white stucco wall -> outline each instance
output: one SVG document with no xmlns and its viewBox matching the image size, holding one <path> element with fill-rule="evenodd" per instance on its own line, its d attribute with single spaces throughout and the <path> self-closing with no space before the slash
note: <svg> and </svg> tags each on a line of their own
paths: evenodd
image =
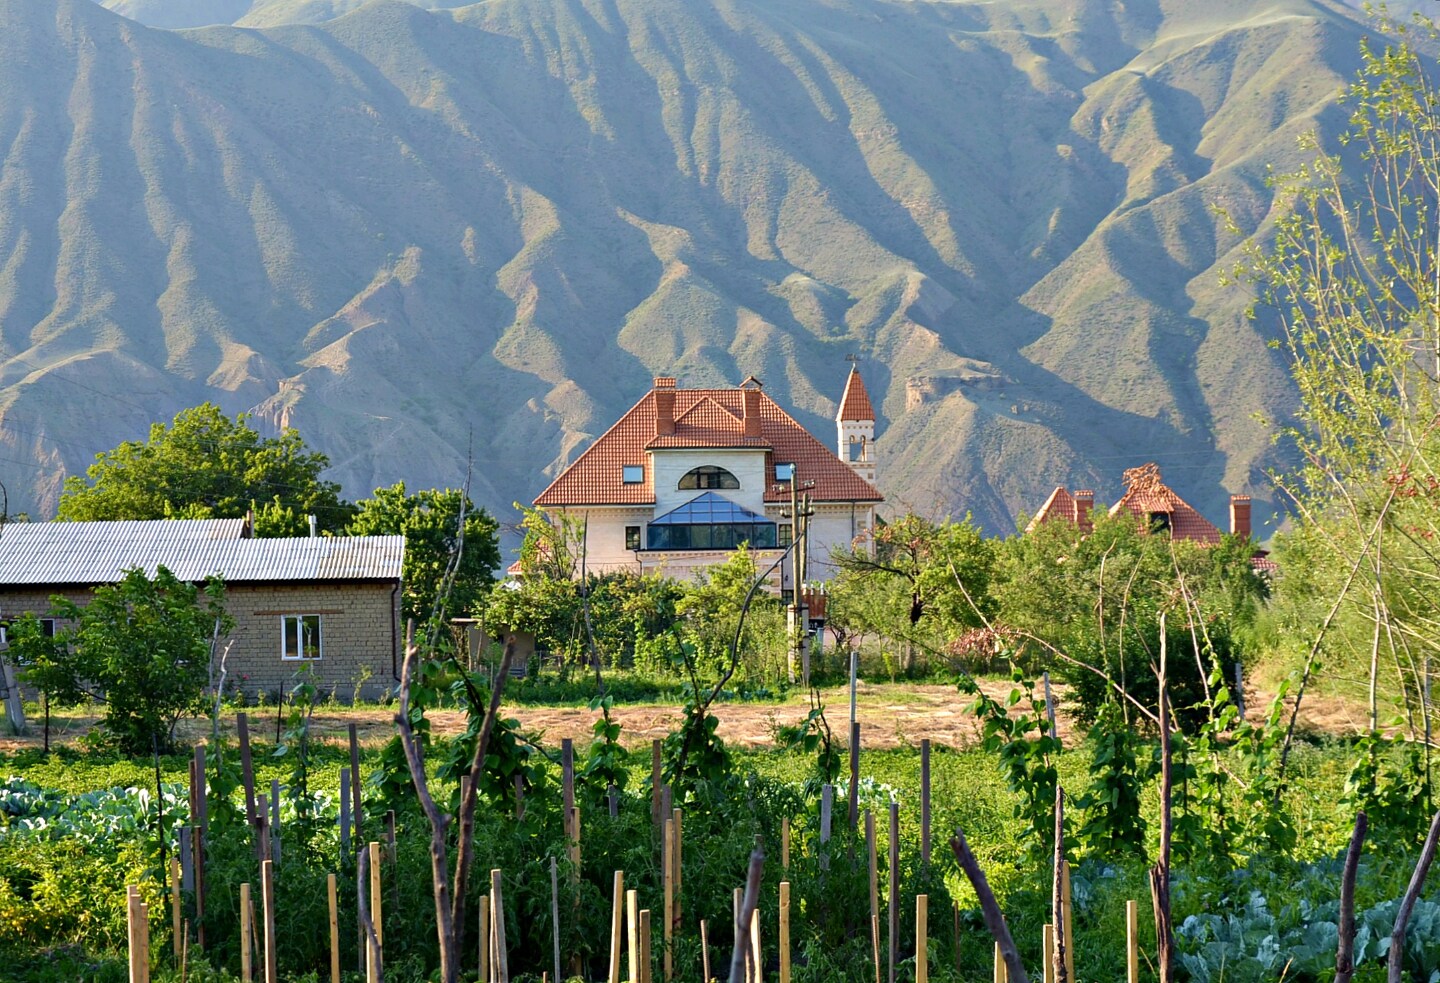
<svg viewBox="0 0 1440 983">
<path fill-rule="evenodd" d="M 716 490 L 718 494 L 756 513 L 764 514 L 765 468 L 765 451 L 761 449 L 716 450 L 706 449 L 666 449 L 651 452 L 656 502 L 654 516 L 659 517 L 703 493 L 693 489 L 682 491 L 676 489 L 681 477 L 696 467 L 710 465 L 721 467 L 733 473 L 740 483 L 740 489 Z"/>
</svg>

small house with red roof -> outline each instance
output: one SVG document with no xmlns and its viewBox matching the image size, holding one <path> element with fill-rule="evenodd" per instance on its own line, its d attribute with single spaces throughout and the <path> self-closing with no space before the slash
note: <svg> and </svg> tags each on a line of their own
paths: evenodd
<svg viewBox="0 0 1440 983">
<path fill-rule="evenodd" d="M 1111 517 L 1127 511 L 1143 521 L 1149 529 L 1168 532 L 1172 538 L 1210 545 L 1219 544 L 1222 536 L 1221 530 L 1208 520 L 1163 482 L 1158 464 L 1149 463 L 1126 471 L 1123 476 L 1127 492 L 1108 510 Z M 1092 512 L 1096 495 L 1090 490 L 1067 490 L 1062 486 L 1056 488 L 1027 525 L 1026 531 L 1030 532 L 1045 523 L 1061 521 L 1071 524 L 1086 532 L 1093 528 Z M 1230 502 L 1230 532 L 1248 539 L 1251 535 L 1251 498 L 1246 495 L 1232 495 Z"/>
<path fill-rule="evenodd" d="M 573 462 L 533 502 L 551 513 L 565 512 L 583 520 L 586 568 L 590 571 L 657 572 L 683 579 L 726 558 L 743 543 L 772 559 L 792 543 L 791 490 L 809 495 L 813 513 L 809 519 L 808 564 L 819 580 L 829 575 L 829 553 L 871 530 L 882 496 L 876 487 L 875 412 L 858 370 L 852 368 L 837 411 L 838 445 L 834 452 L 813 436 L 765 393 L 761 382 L 751 376 L 735 389 L 690 389 L 677 386 L 675 378 L 655 378 L 653 388 Z M 789 563 L 776 584 L 789 590 Z"/>
</svg>

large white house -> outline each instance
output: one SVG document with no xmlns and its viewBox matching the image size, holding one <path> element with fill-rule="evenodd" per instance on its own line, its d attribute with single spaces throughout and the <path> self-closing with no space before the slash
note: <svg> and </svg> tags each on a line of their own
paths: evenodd
<svg viewBox="0 0 1440 983">
<path fill-rule="evenodd" d="M 554 480 L 533 502 L 548 513 L 567 512 L 583 521 L 587 570 L 657 572 L 681 579 L 724 559 L 743 542 L 760 552 L 760 562 L 775 558 L 792 541 L 791 482 L 810 497 L 807 580 L 824 580 L 832 573 L 828 558 L 836 546 L 847 546 L 874 526 L 876 506 L 884 500 L 876 488 L 875 413 L 859 373 L 852 368 L 837 413 L 838 446 L 833 453 L 765 394 L 760 382 L 751 377 L 735 389 L 678 389 L 674 378 L 655 378 L 653 388 Z M 792 589 L 790 563 L 785 563 L 773 582 L 784 591 Z"/>
</svg>

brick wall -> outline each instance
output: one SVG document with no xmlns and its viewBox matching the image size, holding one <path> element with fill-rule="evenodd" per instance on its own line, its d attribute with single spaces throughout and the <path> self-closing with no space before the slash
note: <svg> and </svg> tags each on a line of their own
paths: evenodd
<svg viewBox="0 0 1440 983">
<path fill-rule="evenodd" d="M 269 586 L 237 584 L 227 587 L 226 609 L 235 622 L 235 630 L 221 645 L 228 641 L 226 688 L 241 691 L 251 698 L 260 693 L 288 690 L 296 683 L 296 673 L 308 665 L 313 668 L 315 682 L 322 695 L 333 693 L 340 701 L 352 701 L 358 689 L 362 698 L 374 698 L 393 684 L 392 656 L 398 659 L 400 622 L 398 592 L 392 594 L 393 584 L 344 583 L 311 583 Z M 322 656 L 319 660 L 286 660 L 282 658 L 282 618 L 286 615 L 320 615 Z M 89 600 L 88 590 L 59 591 L 0 591 L 0 620 L 11 620 L 28 611 L 44 618 L 55 592 L 83 606 Z"/>
</svg>

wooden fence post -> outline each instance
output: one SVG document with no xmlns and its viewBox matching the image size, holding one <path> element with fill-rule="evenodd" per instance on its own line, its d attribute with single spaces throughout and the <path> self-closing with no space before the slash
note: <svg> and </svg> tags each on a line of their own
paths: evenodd
<svg viewBox="0 0 1440 983">
<path fill-rule="evenodd" d="M 779 913 L 778 936 L 780 976 L 780 983 L 790 983 L 791 969 L 790 912 L 790 884 L 787 880 L 779 883 Z"/>
<path fill-rule="evenodd" d="M 899 802 L 892 798 L 889 809 L 890 828 L 889 832 L 888 895 L 887 911 L 888 947 L 888 983 L 895 983 L 898 954 L 899 911 L 898 898 L 899 868 Z"/>
<path fill-rule="evenodd" d="M 1127 961 L 1127 983 L 1139 983 L 1139 950 L 1138 927 L 1138 903 L 1134 900 L 1126 901 Z"/>
<path fill-rule="evenodd" d="M 916 899 L 916 950 L 915 959 L 916 963 L 915 978 L 915 983 L 928 983 L 928 896 L 924 894 L 917 894 Z"/>
<path fill-rule="evenodd" d="M 492 894 L 494 899 L 492 909 L 494 920 L 494 934 L 498 983 L 509 983 L 508 956 L 506 941 L 502 881 L 502 870 L 492 868 L 491 875 Z"/>
<path fill-rule="evenodd" d="M 491 983 L 492 978 L 490 958 L 491 942 L 490 935 L 491 925 L 490 900 L 488 893 L 480 899 L 478 948 L 479 952 L 479 983 Z"/>
<path fill-rule="evenodd" d="M 264 923 L 265 969 L 265 983 L 278 983 L 277 942 L 275 931 L 275 909 L 273 871 L 273 860 L 266 860 L 262 863 L 261 880 L 263 916 Z"/>
<path fill-rule="evenodd" d="M 327 893 L 329 924 L 330 952 L 331 983 L 340 983 L 340 962 L 338 916 L 338 896 L 337 881 L 335 873 L 329 873 L 327 877 Z"/>
<path fill-rule="evenodd" d="M 617 869 L 613 876 L 611 933 L 608 983 L 622 983 L 620 976 L 623 912 L 625 900 L 624 881 L 623 871 Z"/>
<path fill-rule="evenodd" d="M 626 893 L 627 939 L 627 947 L 629 978 L 630 983 L 639 983 L 640 978 L 639 973 L 640 958 L 638 892 L 630 888 Z"/>
<path fill-rule="evenodd" d="M 253 957 L 252 934 L 253 907 L 251 899 L 250 883 L 240 884 L 240 929 L 241 977 L 242 983 L 253 983 Z"/>
<path fill-rule="evenodd" d="M 922 864 L 928 869 L 931 858 L 931 743 L 928 738 L 921 741 L 921 844 Z"/>
</svg>

